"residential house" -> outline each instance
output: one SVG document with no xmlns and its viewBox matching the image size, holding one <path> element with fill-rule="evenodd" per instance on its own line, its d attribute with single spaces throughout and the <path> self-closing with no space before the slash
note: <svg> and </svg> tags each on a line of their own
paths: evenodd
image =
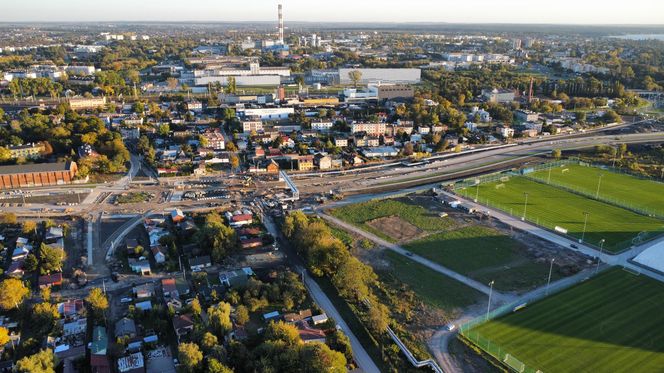
<svg viewBox="0 0 664 373">
<path fill-rule="evenodd" d="M 39 276 L 38 280 L 38 284 L 40 289 L 47 288 L 55 286 L 62 286 L 63 280 L 63 278 L 62 273 L 55 273 L 51 274 Z"/>
<path fill-rule="evenodd" d="M 176 282 L 174 278 L 167 278 L 161 280 L 162 292 L 165 298 L 177 297 L 179 296 L 176 285 Z"/>
<path fill-rule="evenodd" d="M 245 285 L 250 277 L 254 275 L 253 269 L 246 267 L 239 270 L 234 270 L 220 273 L 219 276 L 220 283 L 230 288 L 237 287 L 241 287 Z"/>
<path fill-rule="evenodd" d="M 314 156 L 314 163 L 316 167 L 320 170 L 327 170 L 331 168 L 332 168 L 332 159 L 330 156 L 321 154 L 322 153 L 319 153 Z"/>
<path fill-rule="evenodd" d="M 178 341 L 184 336 L 190 333 L 194 328 L 194 323 L 190 315 L 184 314 L 186 315 L 177 315 L 173 317 L 172 321 L 173 325 Z"/>
<path fill-rule="evenodd" d="M 335 137 L 334 140 L 335 147 L 343 148 L 348 146 L 348 138 L 340 137 Z"/>
<path fill-rule="evenodd" d="M 312 322 L 314 325 L 318 325 L 326 323 L 328 320 L 328 316 L 324 313 L 321 314 L 312 316 Z"/>
<path fill-rule="evenodd" d="M 102 326 L 95 326 L 93 329 L 93 333 L 92 340 L 90 344 L 90 365 L 92 373 L 111 373 L 110 364 L 108 357 L 108 338 L 106 328 Z"/>
<path fill-rule="evenodd" d="M 240 239 L 240 245 L 242 249 L 248 249 L 261 247 L 263 244 L 262 239 L 258 237 L 254 237 L 252 238 L 248 238 Z"/>
<path fill-rule="evenodd" d="M 225 140 L 223 134 L 219 131 L 208 131 L 203 134 L 203 136 L 207 141 L 207 147 L 211 148 L 215 150 L 225 150 Z"/>
<path fill-rule="evenodd" d="M 298 171 L 310 171 L 314 169 L 314 157 L 312 156 L 307 155 L 305 156 L 300 156 L 297 158 L 298 162 Z"/>
<path fill-rule="evenodd" d="M 166 256 L 163 251 L 163 248 L 160 244 L 159 246 L 155 246 L 151 247 L 151 251 L 152 253 L 156 263 L 161 264 L 165 262 L 166 260 Z"/>
<path fill-rule="evenodd" d="M 504 138 L 509 138 L 513 137 L 515 132 L 513 128 L 503 125 L 501 125 L 496 127 L 496 131 L 495 132 L 500 135 Z"/>
<path fill-rule="evenodd" d="M 114 331 L 116 338 L 133 338 L 137 336 L 137 331 L 136 326 L 134 320 L 126 317 L 123 317 L 115 323 Z"/>
<path fill-rule="evenodd" d="M 194 257 L 189 259 L 190 269 L 195 272 L 201 271 L 205 268 L 211 267 L 211 265 L 212 265 L 210 256 L 205 255 L 207 256 Z"/>
<path fill-rule="evenodd" d="M 172 220 L 174 223 L 178 223 L 186 219 L 186 217 L 182 211 L 178 208 L 177 208 L 173 210 L 172 210 L 170 215 Z"/>
<path fill-rule="evenodd" d="M 304 343 L 311 343 L 315 342 L 326 343 L 326 337 L 324 331 L 314 328 L 310 327 L 309 323 L 305 320 L 296 323 L 298 333 L 300 337 Z"/>
<path fill-rule="evenodd" d="M 305 309 L 307 310 L 303 310 L 296 313 L 288 313 L 283 316 L 285 322 L 292 323 L 300 322 L 301 321 L 306 320 L 312 317 L 312 311 L 309 309 Z"/>
<path fill-rule="evenodd" d="M 132 271 L 139 274 L 144 275 L 150 275 L 151 273 L 151 267 L 149 261 L 146 259 L 137 260 L 133 258 L 129 258 L 129 265 Z"/>
<path fill-rule="evenodd" d="M 151 283 L 147 283 L 145 284 L 139 285 L 133 287 L 132 291 L 134 295 L 137 299 L 149 298 L 153 296 L 154 294 L 154 285 Z"/>
</svg>

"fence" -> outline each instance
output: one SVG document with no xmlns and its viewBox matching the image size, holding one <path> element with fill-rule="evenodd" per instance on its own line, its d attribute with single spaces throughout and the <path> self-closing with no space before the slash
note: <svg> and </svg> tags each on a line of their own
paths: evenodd
<svg viewBox="0 0 664 373">
<path fill-rule="evenodd" d="M 659 218 L 664 218 L 664 212 L 656 209 L 649 209 L 637 206 L 626 201 L 618 199 L 610 198 L 600 195 L 598 197 L 596 191 L 590 190 L 586 190 L 579 188 L 570 186 L 566 184 L 552 181 L 545 177 L 539 177 L 527 174 L 525 174 L 524 177 L 544 184 L 554 186 L 560 189 L 579 195 L 622 208 L 627 209 L 642 215 L 653 216 Z M 602 166 L 602 169 L 607 169 L 608 171 L 627 175 L 634 177 L 638 176 L 624 172 L 616 172 L 616 169 L 605 168 L 609 166 Z M 583 166 L 592 167 L 596 167 L 580 161 L 577 163 Z M 652 178 L 640 177 L 642 179 L 656 182 L 660 182 Z M 552 164 L 545 169 L 553 168 L 558 166 Z M 662 185 L 663 191 L 664 189 L 664 185 Z"/>
</svg>

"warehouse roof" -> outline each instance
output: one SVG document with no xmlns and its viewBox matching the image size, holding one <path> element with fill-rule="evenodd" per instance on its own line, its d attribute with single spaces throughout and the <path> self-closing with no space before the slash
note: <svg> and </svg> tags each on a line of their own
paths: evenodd
<svg viewBox="0 0 664 373">
<path fill-rule="evenodd" d="M 71 170 L 72 166 L 76 162 L 67 161 L 69 162 L 51 163 L 29 164 L 16 165 L 0 166 L 0 175 L 18 174 L 35 173 L 46 172 L 67 171 Z"/>
</svg>

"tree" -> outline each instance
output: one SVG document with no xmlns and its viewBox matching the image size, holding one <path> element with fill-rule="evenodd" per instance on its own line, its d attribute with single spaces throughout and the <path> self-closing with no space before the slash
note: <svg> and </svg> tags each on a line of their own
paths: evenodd
<svg viewBox="0 0 664 373">
<path fill-rule="evenodd" d="M 224 365 L 216 359 L 214 358 L 209 358 L 207 362 L 207 372 L 210 373 L 233 373 L 233 370 L 228 367 Z"/>
<path fill-rule="evenodd" d="M 31 234 L 36 232 L 37 224 L 36 222 L 31 220 L 28 220 L 24 222 L 22 228 L 22 232 L 25 234 Z"/>
<path fill-rule="evenodd" d="M 0 147 L 0 162 L 5 162 L 11 159 L 12 157 L 11 152 L 8 148 L 4 147 Z"/>
<path fill-rule="evenodd" d="M 333 284 L 339 289 L 339 294 L 346 299 L 350 298 L 355 300 L 360 301 L 368 297 L 370 292 L 369 285 L 376 281 L 376 276 L 372 269 L 354 257 L 350 255 L 339 267 L 333 275 L 332 280 Z"/>
<path fill-rule="evenodd" d="M 618 156 L 622 159 L 627 153 L 627 144 L 623 143 L 619 145 L 618 152 Z"/>
<path fill-rule="evenodd" d="M 49 349 L 44 349 L 37 353 L 23 358 L 16 362 L 15 370 L 20 373 L 55 373 L 56 360 L 53 351 Z"/>
<path fill-rule="evenodd" d="M 9 330 L 4 327 L 0 327 L 0 346 L 4 346 L 10 341 Z"/>
<path fill-rule="evenodd" d="M 109 303 L 107 298 L 100 288 L 93 288 L 90 292 L 86 299 L 87 302 L 90 306 L 95 314 L 101 315 L 108 309 Z"/>
<path fill-rule="evenodd" d="M 210 351 L 218 344 L 218 338 L 213 334 L 209 332 L 205 332 L 201 340 L 201 344 L 204 350 L 209 352 Z"/>
<path fill-rule="evenodd" d="M 66 258 L 66 254 L 64 250 L 60 248 L 52 247 L 42 243 L 39 250 L 40 266 L 40 270 L 41 274 L 49 274 L 52 272 L 58 272 L 62 270 L 62 264 Z"/>
<path fill-rule="evenodd" d="M 232 329 L 232 325 L 230 317 L 230 313 L 231 307 L 229 303 L 223 302 L 219 302 L 219 303 L 208 308 L 207 312 L 208 314 L 208 320 L 210 324 L 215 331 L 217 336 L 223 336 L 227 333 Z"/>
<path fill-rule="evenodd" d="M 341 352 L 348 360 L 352 360 L 352 348 L 350 340 L 343 332 L 339 330 L 335 330 L 334 332 L 327 336 L 326 341 L 327 343 L 333 350 Z"/>
<path fill-rule="evenodd" d="M 202 311 L 201 305 L 200 302 L 197 297 L 195 298 L 194 298 L 190 305 L 192 313 L 196 316 L 200 316 Z"/>
<path fill-rule="evenodd" d="M 237 91 L 236 78 L 232 76 L 230 76 L 229 78 L 228 76 L 227 83 L 226 92 L 229 94 L 235 94 Z"/>
<path fill-rule="evenodd" d="M 4 310 L 9 310 L 13 308 L 18 307 L 29 294 L 29 290 L 22 281 L 14 278 L 9 278 L 0 282 L 0 307 Z"/>
<path fill-rule="evenodd" d="M 454 149 L 455 154 L 456 153 L 460 153 L 462 149 L 462 146 L 459 144 L 457 144 Z"/>
<path fill-rule="evenodd" d="M 32 272 L 36 270 L 38 266 L 38 262 L 37 257 L 33 254 L 31 253 L 26 256 L 23 266 L 24 271 L 28 272 Z"/>
<path fill-rule="evenodd" d="M 164 123 L 159 126 L 158 132 L 160 136 L 168 136 L 170 132 L 170 127 L 168 124 Z"/>
<path fill-rule="evenodd" d="M 299 350 L 299 364 L 300 362 L 302 372 L 320 372 L 341 373 L 346 372 L 346 367 L 347 361 L 342 353 L 332 350 L 326 344 L 320 343 L 310 343 L 302 346 Z"/>
<path fill-rule="evenodd" d="M 560 159 L 561 157 L 561 149 L 554 149 L 552 152 L 552 157 L 556 159 Z"/>
<path fill-rule="evenodd" d="M 237 324 L 242 325 L 249 321 L 249 313 L 247 307 L 243 305 L 239 305 L 236 309 L 236 320 Z"/>
<path fill-rule="evenodd" d="M 409 142 L 405 144 L 403 148 L 403 153 L 405 156 L 409 156 L 413 154 L 414 150 L 414 146 L 413 143 Z"/>
<path fill-rule="evenodd" d="M 211 253 L 212 259 L 216 262 L 222 261 L 236 246 L 236 236 L 235 231 L 224 223 L 220 215 L 215 212 L 211 212 L 206 217 L 204 227 L 197 234 L 197 240 L 200 246 L 205 248 L 209 248 Z"/>
<path fill-rule="evenodd" d="M 231 167 L 232 169 L 236 169 L 239 168 L 240 164 L 240 160 L 238 156 L 235 154 L 231 154 L 230 157 L 230 161 Z"/>
<path fill-rule="evenodd" d="M 18 223 L 17 216 L 13 213 L 8 212 L 3 214 L 2 215 L 0 221 L 4 224 L 11 225 L 15 225 Z"/>
<path fill-rule="evenodd" d="M 367 313 L 367 327 L 374 332 L 378 334 L 383 333 L 387 327 L 389 319 L 388 312 L 386 306 L 381 303 L 374 302 L 370 308 Z"/>
<path fill-rule="evenodd" d="M 358 83 L 361 81 L 362 77 L 362 72 L 359 70 L 350 70 L 348 74 L 349 79 L 353 82 L 354 87 L 357 87 Z"/>
<path fill-rule="evenodd" d="M 188 372 L 196 371 L 203 359 L 203 355 L 198 345 L 194 343 L 181 343 L 178 347 L 178 356 L 180 361 L 184 366 Z"/>
<path fill-rule="evenodd" d="M 271 322 L 266 329 L 264 337 L 265 341 L 281 341 L 287 345 L 292 346 L 298 345 L 301 341 L 298 330 L 295 326 L 280 321 L 276 322 Z"/>
</svg>

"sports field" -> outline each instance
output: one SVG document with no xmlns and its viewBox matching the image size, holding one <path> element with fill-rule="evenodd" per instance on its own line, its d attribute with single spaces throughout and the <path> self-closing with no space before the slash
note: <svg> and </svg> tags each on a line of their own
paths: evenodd
<svg viewBox="0 0 664 373">
<path fill-rule="evenodd" d="M 415 253 L 460 273 L 484 283 L 495 281 L 495 288 L 502 291 L 527 290 L 543 284 L 547 281 L 549 269 L 549 263 L 536 263 L 533 259 L 523 256 L 526 249 L 523 244 L 496 230 L 485 226 L 473 225 L 453 230 L 430 235 L 422 239 L 408 243 L 403 247 Z M 561 278 L 555 269 L 552 273 L 552 281 Z"/>
<path fill-rule="evenodd" d="M 647 180 L 594 167 L 583 166 L 574 164 L 552 167 L 550 171 L 546 169 L 534 172 L 527 176 L 548 182 L 554 185 L 560 185 L 593 197 L 597 195 L 599 199 L 609 201 L 626 207 L 640 210 L 646 212 L 664 215 L 664 183 Z M 596 193 L 599 185 L 599 194 Z"/>
<path fill-rule="evenodd" d="M 550 229 L 560 227 L 566 229 L 569 235 L 578 238 L 584 237 L 585 242 L 596 245 L 603 239 L 605 240 L 604 249 L 611 252 L 618 252 L 629 247 L 640 240 L 648 239 L 664 232 L 664 221 L 578 195 L 553 186 L 534 181 L 523 177 L 513 176 L 509 180 L 484 183 L 479 185 L 479 193 L 474 186 L 460 190 L 461 194 L 473 199 L 478 195 L 478 202 L 504 211 L 516 216 L 523 216 L 525 211 L 525 219 Z M 585 237 L 582 233 L 587 212 L 587 223 Z M 526 206 L 526 193 L 528 194 Z"/>
<path fill-rule="evenodd" d="M 539 370 L 546 373 L 565 372 L 661 372 L 664 368 L 664 334 L 661 329 L 664 324 L 664 284 L 644 276 L 638 276 L 619 269 L 611 269 L 595 278 L 528 306 L 524 309 L 481 325 L 465 333 L 470 340 L 476 341 L 478 335 L 482 337 L 481 347 L 499 355 L 502 361 L 508 353 L 527 366 L 527 372 Z"/>
</svg>

